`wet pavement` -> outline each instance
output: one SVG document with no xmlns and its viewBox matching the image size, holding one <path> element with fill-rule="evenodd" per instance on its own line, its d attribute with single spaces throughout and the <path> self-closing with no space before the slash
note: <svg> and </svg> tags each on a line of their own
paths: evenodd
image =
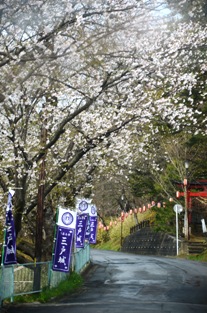
<svg viewBox="0 0 207 313">
<path fill-rule="evenodd" d="M 135 255 L 131 254 L 111 251 L 91 250 L 92 268 L 86 273 L 84 286 L 78 293 L 64 297 L 60 300 L 51 302 L 46 304 L 31 304 L 7 307 L 7 313 L 49 313 L 63 313 L 105 313 L 109 312 L 116 313 L 156 313 L 161 312 L 168 313 L 172 312 L 181 313 L 207 313 L 207 262 L 203 263 L 172 258 Z"/>
</svg>

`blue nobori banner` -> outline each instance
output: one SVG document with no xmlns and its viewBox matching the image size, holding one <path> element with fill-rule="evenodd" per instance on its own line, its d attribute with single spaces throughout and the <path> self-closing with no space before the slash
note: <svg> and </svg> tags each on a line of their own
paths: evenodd
<svg viewBox="0 0 207 313">
<path fill-rule="evenodd" d="M 88 214 L 88 221 L 87 219 L 86 227 L 85 240 L 89 241 L 90 237 L 90 217 Z"/>
<path fill-rule="evenodd" d="M 97 227 L 97 225 L 98 221 L 97 216 L 90 216 L 90 230 L 89 243 L 92 244 L 96 244 Z"/>
<path fill-rule="evenodd" d="M 97 223 L 97 210 L 95 205 L 93 204 L 89 204 L 88 213 L 89 211 L 89 219 L 87 224 L 86 233 L 86 237 L 85 235 L 86 240 L 88 240 L 90 244 L 91 243 L 95 244 L 96 243 L 96 239 Z"/>
<path fill-rule="evenodd" d="M 7 206 L 6 211 L 5 236 L 3 250 L 3 264 L 6 265 L 16 264 L 17 263 L 16 256 L 16 236 L 14 222 L 12 211 L 12 198 L 15 192 L 12 190 L 9 191 Z"/>
<path fill-rule="evenodd" d="M 89 217 L 89 215 L 84 213 L 77 216 L 76 231 L 76 248 L 84 248 L 85 241 L 86 229 Z"/>
<path fill-rule="evenodd" d="M 83 214 L 87 214 L 88 216 L 88 220 L 86 220 L 86 226 L 85 237 L 84 239 L 89 241 L 89 243 L 96 243 L 97 220 L 97 209 L 90 199 L 86 199 L 85 198 L 81 199 L 77 199 L 76 208 L 77 212 L 82 215 Z M 80 242 L 82 238 L 83 240 L 83 236 L 81 232 L 81 228 L 79 226 L 79 232 L 80 236 L 76 235 L 76 246 L 80 245 Z M 83 247 L 83 243 L 82 241 L 82 245 Z M 79 240 L 79 244 L 78 242 Z"/>
<path fill-rule="evenodd" d="M 54 255 L 53 260 L 53 264 L 52 269 L 55 271 L 65 272 L 69 272 L 70 268 L 71 251 L 72 249 L 74 234 L 74 229 L 67 228 L 61 227 L 63 226 L 58 226 L 57 229 L 57 233 L 55 247 Z"/>
</svg>

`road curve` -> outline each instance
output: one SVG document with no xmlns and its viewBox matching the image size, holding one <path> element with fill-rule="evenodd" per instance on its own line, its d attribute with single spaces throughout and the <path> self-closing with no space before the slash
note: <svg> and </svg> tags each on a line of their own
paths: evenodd
<svg viewBox="0 0 207 313">
<path fill-rule="evenodd" d="M 64 297 L 60 300 L 44 304 L 37 303 L 32 305 L 12 306 L 8 308 L 7 313 L 58 313 L 98 313 L 157 313 L 161 312 L 166 313 L 207 313 L 207 262 L 203 263 L 173 258 L 150 256 L 144 256 L 118 252 L 91 249 L 92 268 L 86 275 L 85 283 L 81 291 L 76 294 Z"/>
</svg>

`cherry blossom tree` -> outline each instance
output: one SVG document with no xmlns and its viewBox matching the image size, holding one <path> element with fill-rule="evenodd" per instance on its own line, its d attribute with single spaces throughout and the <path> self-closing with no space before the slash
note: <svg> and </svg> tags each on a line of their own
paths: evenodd
<svg viewBox="0 0 207 313">
<path fill-rule="evenodd" d="M 146 172 L 151 166 L 151 175 L 154 182 L 159 187 L 162 197 L 169 197 L 175 194 L 175 186 L 172 185 L 172 178 L 177 179 L 182 181 L 185 172 L 184 163 L 185 159 L 190 159 L 192 162 L 191 170 L 193 168 L 192 178 L 202 172 L 197 167 L 202 161 L 198 159 L 199 154 L 203 161 L 206 142 L 206 65 L 205 57 L 206 53 L 206 26 L 201 23 L 196 15 L 194 19 L 185 21 L 179 17 L 176 21 L 175 26 L 161 27 L 162 33 L 156 32 L 155 28 L 145 36 L 145 48 L 148 53 L 140 56 L 139 61 L 146 64 L 140 70 L 144 70 L 147 78 L 145 82 L 149 99 L 148 108 L 144 113 L 149 114 L 150 123 L 145 123 L 145 133 L 141 140 L 136 135 L 144 128 L 137 129 L 137 133 L 130 134 L 130 139 L 134 134 L 137 139 L 133 138 L 132 143 L 136 142 L 135 149 L 131 148 L 130 153 L 128 155 L 131 163 L 137 159 L 142 164 L 146 163 Z M 168 172 L 168 178 L 165 172 L 170 163 L 173 167 L 173 162 L 178 146 L 180 151 L 174 164 L 174 177 Z M 195 10 L 189 11 L 192 18 Z M 139 53 L 142 47 L 139 41 Z M 196 142 L 197 146 L 192 147 L 193 142 Z M 139 77 L 137 70 L 134 77 Z M 134 87 L 138 85 L 138 80 L 137 83 L 133 82 Z M 175 150 L 174 157 L 172 153 L 173 147 Z M 128 158 L 122 158 L 123 161 Z"/>
<path fill-rule="evenodd" d="M 1 48 L 0 55 L 1 77 L 2 84 L 0 92 L 1 108 L 0 118 L 2 127 L 1 132 L 2 143 L 1 150 L 1 170 L 0 183 L 4 196 L 10 187 L 15 189 L 15 214 L 16 232 L 19 233 L 22 227 L 22 216 L 28 216 L 40 204 L 41 209 L 38 213 L 39 222 L 42 221 L 42 201 L 48 195 L 60 184 L 67 184 L 69 189 L 73 181 L 64 182 L 64 177 L 74 168 L 76 180 L 99 163 L 109 148 L 117 144 L 118 133 L 134 121 L 138 123 L 141 117 L 143 103 L 147 101 L 142 88 L 136 92 L 140 95 L 139 100 L 132 99 L 132 92 L 125 94 L 132 76 L 130 70 L 140 66 L 133 63 L 134 52 L 131 48 L 131 41 L 142 37 L 148 26 L 142 27 L 141 34 L 138 25 L 143 25 L 150 13 L 140 1 L 86 1 L 82 3 L 63 1 L 1 1 Z M 38 236 L 42 237 L 41 229 L 42 225 L 37 223 L 40 230 Z M 128 36 L 133 29 L 133 39 Z M 93 159 L 92 166 L 88 165 Z"/>
<path fill-rule="evenodd" d="M 111 169 L 119 171 L 127 164 L 130 170 L 152 138 L 167 128 L 170 132 L 194 131 L 194 125 L 203 113 L 202 109 L 206 91 L 203 83 L 206 70 L 205 59 L 206 27 L 195 20 L 188 23 L 178 20 L 174 26 L 166 23 L 166 17 L 157 11 L 163 8 L 165 1 L 114 0 L 110 1 L 57 1 L 53 0 L 39 1 L 1 1 L 0 12 L 1 49 L 0 54 L 1 79 L 0 94 L 1 108 L 0 115 L 2 144 L 0 148 L 1 164 L 0 176 L 1 196 L 2 201 L 10 187 L 15 188 L 15 218 L 17 234 L 22 228 L 23 217 L 30 219 L 40 200 L 48 201 L 58 195 L 55 203 L 64 201 L 67 190 L 71 202 L 87 181 L 93 184 L 93 178 L 98 178 L 98 174 Z M 196 127 L 197 132 L 206 132 L 204 119 L 200 128 Z M 200 99 L 194 99 L 193 89 L 200 90 Z M 40 223 L 39 234 L 42 238 L 42 227 Z"/>
</svg>

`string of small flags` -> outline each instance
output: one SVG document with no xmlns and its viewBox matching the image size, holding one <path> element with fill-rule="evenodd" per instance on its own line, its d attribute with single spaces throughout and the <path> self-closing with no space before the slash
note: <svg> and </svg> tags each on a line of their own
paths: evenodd
<svg viewBox="0 0 207 313">
<path fill-rule="evenodd" d="M 114 226 L 115 226 L 119 223 L 124 221 L 128 216 L 132 216 L 134 213 L 134 215 L 139 213 L 141 214 L 152 208 L 153 206 L 157 206 L 158 208 L 165 207 L 165 203 L 161 204 L 159 201 L 156 205 L 155 201 L 152 201 L 151 204 L 149 202 L 147 205 L 143 205 L 142 207 L 131 209 L 127 212 L 122 211 L 120 215 L 116 220 L 112 221 L 110 221 L 109 225 L 106 225 L 106 226 L 101 222 L 103 221 L 99 221 L 98 225 L 98 229 L 101 230 L 107 231 Z"/>
</svg>

